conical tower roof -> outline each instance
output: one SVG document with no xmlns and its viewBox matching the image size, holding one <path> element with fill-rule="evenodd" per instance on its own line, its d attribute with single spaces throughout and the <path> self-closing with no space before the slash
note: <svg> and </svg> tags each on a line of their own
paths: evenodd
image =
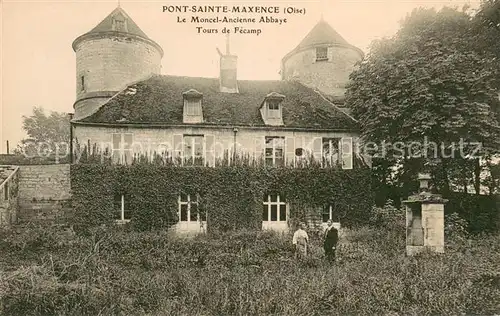
<svg viewBox="0 0 500 316">
<path fill-rule="evenodd" d="M 322 19 L 312 29 L 299 44 L 296 48 L 296 50 L 311 46 L 325 44 L 334 44 L 344 46 L 351 46 L 343 37 L 330 26 L 327 22 Z"/>
<path fill-rule="evenodd" d="M 320 45 L 329 45 L 340 46 L 352 49 L 356 51 L 363 57 L 364 53 L 358 48 L 350 44 L 322 18 L 302 40 L 296 47 L 283 57 L 282 62 L 288 58 L 292 55 L 300 51 Z"/>
<path fill-rule="evenodd" d="M 96 26 L 88 32 L 76 38 L 73 42 L 72 47 L 75 52 L 77 44 L 86 39 L 106 36 L 110 34 L 115 35 L 128 36 L 135 37 L 156 47 L 160 52 L 163 58 L 163 49 L 153 40 L 148 37 L 122 8 L 118 6 Z"/>
<path fill-rule="evenodd" d="M 126 19 L 126 29 L 124 32 L 139 36 L 144 38 L 149 39 L 149 38 L 130 17 L 121 7 L 118 7 L 114 10 L 95 27 L 88 33 L 99 33 L 103 32 L 116 31 L 113 27 L 113 20 L 118 17 L 122 17 Z"/>
</svg>

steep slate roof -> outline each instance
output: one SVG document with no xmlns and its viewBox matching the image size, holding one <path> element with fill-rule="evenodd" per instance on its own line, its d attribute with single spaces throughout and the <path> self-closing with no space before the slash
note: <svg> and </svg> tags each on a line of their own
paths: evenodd
<svg viewBox="0 0 500 316">
<path fill-rule="evenodd" d="M 144 38 L 149 39 L 149 38 L 139 27 L 121 7 L 118 7 L 114 10 L 95 27 L 88 33 L 96 33 L 113 31 L 112 24 L 114 15 L 121 14 L 126 18 L 127 28 L 127 33 L 128 33 L 140 36 Z"/>
<path fill-rule="evenodd" d="M 259 110 L 267 94 L 275 92 L 285 95 L 283 103 L 283 119 L 285 127 L 348 130 L 358 130 L 358 125 L 354 120 L 327 101 L 314 91 L 297 82 L 287 81 L 238 81 L 239 93 L 219 93 L 219 78 L 206 78 L 154 75 L 150 78 L 131 85 L 111 99 L 93 114 L 79 121 L 81 122 L 96 123 L 177 124 L 183 124 L 183 98 L 182 93 L 194 88 L 203 94 L 202 102 L 204 122 L 199 124 L 208 125 L 266 126 L 263 121 Z"/>
<path fill-rule="evenodd" d="M 320 20 L 308 34 L 304 38 L 294 50 L 298 50 L 310 46 L 322 44 L 334 44 L 346 46 L 352 46 L 324 20 Z"/>
</svg>

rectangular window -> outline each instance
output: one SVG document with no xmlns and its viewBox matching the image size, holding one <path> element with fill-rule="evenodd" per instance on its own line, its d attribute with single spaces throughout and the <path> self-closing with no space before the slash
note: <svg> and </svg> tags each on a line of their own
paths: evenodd
<svg viewBox="0 0 500 316">
<path fill-rule="evenodd" d="M 114 211 L 115 209 L 114 218 L 115 220 L 120 223 L 125 223 L 130 221 L 131 217 L 130 197 L 125 195 L 117 194 L 114 197 Z"/>
<path fill-rule="evenodd" d="M 332 219 L 332 208 L 331 206 L 327 206 L 323 208 L 322 217 L 322 222 L 325 223 Z"/>
<path fill-rule="evenodd" d="M 316 61 L 327 61 L 328 59 L 328 48 L 326 47 L 319 47 L 317 48 L 316 49 Z"/>
<path fill-rule="evenodd" d="M 183 135 L 183 162 L 188 165 L 204 165 L 204 135 Z"/>
<path fill-rule="evenodd" d="M 185 100 L 186 110 L 186 115 L 191 116 L 200 116 L 202 115 L 201 110 L 201 100 Z"/>
<path fill-rule="evenodd" d="M 198 199 L 198 195 L 182 194 L 178 196 L 178 204 L 179 220 L 182 222 L 206 222 L 207 215 L 205 210 L 201 206 Z"/>
<path fill-rule="evenodd" d="M 322 155 L 323 165 L 326 166 L 334 166 L 340 163 L 341 157 L 339 149 L 340 147 L 341 138 L 323 138 L 322 141 Z"/>
<path fill-rule="evenodd" d="M 132 133 L 116 133 L 112 135 L 112 156 L 113 162 L 117 163 L 121 163 L 128 164 L 132 163 L 133 157 L 132 147 L 133 135 Z"/>
<path fill-rule="evenodd" d="M 267 117 L 271 119 L 279 119 L 281 116 L 280 106 L 280 102 L 277 100 L 268 100 L 267 103 Z"/>
<path fill-rule="evenodd" d="M 265 159 L 267 165 L 279 166 L 284 164 L 284 153 L 285 137 L 265 137 Z"/>
<path fill-rule="evenodd" d="M 83 75 L 81 77 L 81 91 L 84 91 L 85 89 L 85 79 Z"/>
<path fill-rule="evenodd" d="M 263 221 L 280 222 L 287 220 L 287 207 L 285 199 L 279 195 L 275 194 L 268 194 L 264 196 L 263 209 Z"/>
<path fill-rule="evenodd" d="M 338 211 L 336 211 L 333 205 L 327 205 L 323 207 L 322 216 L 322 222 L 325 223 L 329 221 L 327 220 L 331 220 L 335 222 L 339 222 L 339 215 Z"/>
</svg>

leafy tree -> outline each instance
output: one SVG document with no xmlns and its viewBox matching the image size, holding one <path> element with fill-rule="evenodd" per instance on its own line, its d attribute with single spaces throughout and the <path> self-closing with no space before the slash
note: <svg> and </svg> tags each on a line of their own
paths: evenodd
<svg viewBox="0 0 500 316">
<path fill-rule="evenodd" d="M 486 0 L 481 3 L 479 10 L 474 14 L 472 31 L 476 36 L 469 43 L 475 46 L 477 50 L 486 51 L 500 60 L 500 0 Z M 499 156 L 487 155 L 485 158 L 485 163 L 481 171 L 486 171 L 487 177 L 483 180 L 483 184 L 488 187 L 490 194 L 497 193 L 500 188 L 500 166 L 498 162 Z M 491 104 L 497 115 L 498 120 L 500 121 L 500 93 L 499 98 Z M 500 63 L 496 65 L 497 69 L 500 68 Z M 500 92 L 500 83 L 498 89 Z"/>
<path fill-rule="evenodd" d="M 485 166 L 484 170 L 486 175 L 482 180 L 483 185 L 488 188 L 488 193 L 491 195 L 500 193 L 500 156 L 493 156 L 485 158 Z"/>
<path fill-rule="evenodd" d="M 28 138 L 23 139 L 16 149 L 16 153 L 22 153 L 31 157 L 40 156 L 48 156 L 58 150 L 62 152 L 68 150 L 70 138 L 69 132 L 70 128 L 69 118 L 67 113 L 61 113 L 52 111 L 47 115 L 42 107 L 34 107 L 32 116 L 23 116 L 23 130 L 27 133 Z"/>
<path fill-rule="evenodd" d="M 477 32 L 483 31 L 478 22 L 464 11 L 448 8 L 437 11 L 433 9 L 415 9 L 403 22 L 396 36 L 374 42 L 367 57 L 351 75 L 351 83 L 347 86 L 346 101 L 353 114 L 361 123 L 363 140 L 379 145 L 372 151 L 381 155 L 393 165 L 398 163 L 404 165 L 398 173 L 399 183 L 403 183 L 425 168 L 433 173 L 443 194 L 447 194 L 450 189 L 450 170 L 456 168 L 462 170 L 470 164 L 469 154 L 473 154 L 477 143 L 482 144 L 483 152 L 497 151 L 500 146 L 500 125 L 495 112 L 494 106 L 498 100 L 499 63 L 492 51 L 476 49 L 471 43 L 475 43 Z M 384 142 L 393 145 L 381 147 Z"/>
<path fill-rule="evenodd" d="M 483 50 L 488 51 L 500 58 L 500 43 L 498 39 L 500 35 L 500 0 L 483 0 L 479 9 L 474 16 L 472 22 L 472 31 L 475 33 L 476 37 L 469 43 L 474 45 L 479 50 Z"/>
</svg>

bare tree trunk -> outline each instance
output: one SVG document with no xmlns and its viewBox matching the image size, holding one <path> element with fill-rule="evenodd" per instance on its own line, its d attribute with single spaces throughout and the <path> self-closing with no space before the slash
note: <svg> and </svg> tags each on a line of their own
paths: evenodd
<svg viewBox="0 0 500 316">
<path fill-rule="evenodd" d="M 474 162 L 475 163 L 474 174 L 474 186 L 476 194 L 477 195 L 481 194 L 480 193 L 480 177 L 481 169 L 480 162 L 479 158 L 476 158 Z"/>
<path fill-rule="evenodd" d="M 467 160 L 463 159 L 461 160 L 462 164 L 462 172 L 463 174 L 462 183 L 464 191 L 464 193 L 468 193 L 468 169 Z"/>
<path fill-rule="evenodd" d="M 449 196 L 450 194 L 450 186 L 448 174 L 448 162 L 446 158 L 442 158 L 441 168 L 442 174 L 443 186 L 441 194 L 445 197 Z"/>
</svg>

